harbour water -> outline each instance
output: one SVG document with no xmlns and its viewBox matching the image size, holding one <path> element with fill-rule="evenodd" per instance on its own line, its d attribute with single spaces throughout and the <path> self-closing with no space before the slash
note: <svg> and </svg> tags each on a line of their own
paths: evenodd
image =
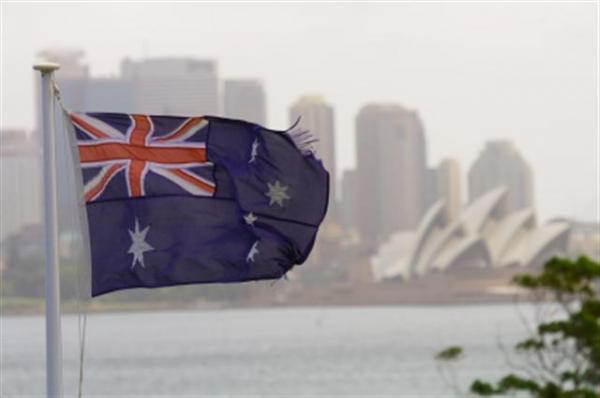
<svg viewBox="0 0 600 398">
<path fill-rule="evenodd" d="M 462 397 L 440 375 L 433 358 L 436 352 L 450 345 L 463 345 L 467 353 L 456 368 L 458 384 L 465 389 L 473 378 L 494 379 L 509 370 L 498 346 L 500 341 L 508 346 L 525 336 L 526 330 L 514 305 L 506 305 L 283 308 L 91 314 L 88 318 L 83 396 L 98 397 L 288 397 Z M 1 316 L 1 397 L 44 397 L 45 377 L 44 319 L 40 316 Z M 63 318 L 65 365 L 65 393 L 73 397 L 77 392 L 78 363 L 78 339 L 77 316 L 70 315 Z"/>
</svg>

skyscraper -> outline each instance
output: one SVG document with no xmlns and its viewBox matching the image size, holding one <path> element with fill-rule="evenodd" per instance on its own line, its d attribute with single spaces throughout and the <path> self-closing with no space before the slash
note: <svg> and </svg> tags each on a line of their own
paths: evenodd
<svg viewBox="0 0 600 398">
<path fill-rule="evenodd" d="M 507 202 L 507 210 L 512 211 L 533 206 L 533 175 L 530 167 L 520 154 L 512 142 L 501 140 L 487 142 L 484 149 L 469 170 L 469 198 L 470 202 L 487 192 L 500 186 L 504 186 L 508 189 Z"/>
<path fill-rule="evenodd" d="M 261 83 L 256 80 L 244 79 L 246 80 L 225 80 L 224 85 L 224 115 L 231 118 L 247 120 L 258 124 L 265 125 L 266 121 L 266 114 L 265 93 Z"/>
<path fill-rule="evenodd" d="M 131 81 L 135 95 L 134 102 L 135 112 L 157 114 L 180 115 L 215 115 L 219 113 L 218 100 L 218 83 L 216 62 L 209 60 L 200 60 L 188 58 L 152 58 L 139 61 L 124 60 L 121 65 L 121 73 L 123 78 Z"/>
<path fill-rule="evenodd" d="M 426 152 L 423 126 L 416 112 L 394 104 L 369 104 L 361 109 L 356 119 L 357 166 L 360 210 L 357 215 L 359 230 L 364 241 L 368 244 L 374 244 L 399 230 L 413 229 L 419 221 L 425 209 L 425 194 Z"/>
<path fill-rule="evenodd" d="M 439 198 L 445 200 L 445 205 L 446 215 L 448 220 L 455 220 L 460 212 L 462 205 L 460 166 L 457 160 L 450 158 L 442 160 L 437 168 L 437 189 Z"/>
<path fill-rule="evenodd" d="M 303 129 L 308 130 L 315 134 L 319 141 L 316 144 L 317 155 L 321 158 L 330 175 L 330 208 L 328 213 L 335 218 L 336 216 L 336 206 L 334 205 L 336 196 L 336 191 L 335 187 L 337 179 L 335 160 L 334 115 L 333 109 L 321 96 L 315 95 L 308 95 L 300 98 L 290 107 L 289 114 L 290 124 L 295 123 L 300 116 L 299 127 Z"/>
<path fill-rule="evenodd" d="M 102 77 L 100 78 L 90 78 L 87 84 L 85 100 L 85 110 L 95 112 L 134 113 L 134 103 L 135 95 L 132 82 L 121 77 Z"/>
</svg>

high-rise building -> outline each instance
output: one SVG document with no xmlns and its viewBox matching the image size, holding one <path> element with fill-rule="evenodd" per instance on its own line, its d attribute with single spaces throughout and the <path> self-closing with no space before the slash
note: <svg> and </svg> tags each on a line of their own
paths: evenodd
<svg viewBox="0 0 600 398">
<path fill-rule="evenodd" d="M 460 166 L 457 160 L 448 158 L 441 161 L 436 171 L 437 179 L 437 190 L 439 198 L 444 200 L 447 220 L 455 220 L 460 212 L 462 205 Z"/>
<path fill-rule="evenodd" d="M 119 77 L 103 77 L 101 78 L 90 78 L 87 84 L 85 102 L 85 110 L 95 112 L 134 113 L 134 103 L 135 96 L 133 84 L 130 80 Z"/>
<path fill-rule="evenodd" d="M 448 158 L 441 161 L 439 165 L 435 168 L 426 167 L 425 174 L 425 191 L 424 208 L 428 209 L 440 199 L 444 200 L 446 220 L 454 220 L 459 213 L 462 205 L 460 167 L 458 161 Z"/>
<path fill-rule="evenodd" d="M 265 93 L 261 82 L 256 80 L 245 79 L 243 80 L 225 80 L 224 85 L 224 115 L 227 117 L 249 121 L 263 125 L 266 123 L 266 108 Z"/>
<path fill-rule="evenodd" d="M 356 118 L 356 127 L 357 167 L 359 191 L 359 211 L 358 216 L 359 231 L 363 240 L 368 244 L 375 244 L 398 230 L 409 230 L 416 227 L 425 209 L 426 150 L 423 126 L 417 113 L 395 104 L 370 104 L 362 108 Z"/>
<path fill-rule="evenodd" d="M 299 128 L 311 131 L 318 139 L 316 145 L 317 156 L 322 159 L 324 165 L 329 172 L 330 176 L 330 208 L 328 213 L 335 218 L 336 216 L 336 191 L 335 186 L 337 181 L 337 177 L 335 161 L 334 113 L 333 108 L 320 96 L 316 95 L 302 96 L 290 107 L 289 114 L 290 124 L 295 123 L 300 117 Z"/>
<path fill-rule="evenodd" d="M 152 58 L 139 61 L 124 60 L 121 65 L 121 74 L 124 79 L 131 81 L 135 95 L 134 102 L 134 112 L 157 114 L 178 115 L 215 115 L 219 113 L 218 100 L 218 80 L 216 62 L 209 60 L 200 60 L 188 58 Z"/>
<path fill-rule="evenodd" d="M 484 149 L 469 170 L 469 198 L 470 202 L 487 192 L 500 186 L 504 186 L 508 189 L 507 208 L 511 211 L 534 206 L 533 189 L 533 176 L 531 168 L 515 147 L 511 141 L 498 140 L 487 142 Z"/>
<path fill-rule="evenodd" d="M 40 152 L 33 139 L 22 130 L 2 130 L 0 136 L 0 241 L 17 232 L 26 225 L 41 223 L 42 212 Z"/>
</svg>

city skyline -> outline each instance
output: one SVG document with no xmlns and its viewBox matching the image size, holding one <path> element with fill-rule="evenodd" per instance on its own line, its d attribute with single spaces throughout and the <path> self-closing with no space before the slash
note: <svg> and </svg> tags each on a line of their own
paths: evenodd
<svg viewBox="0 0 600 398">
<path fill-rule="evenodd" d="M 2 103 L 2 128 L 32 128 L 33 86 L 31 66 L 39 49 L 55 46 L 85 49 L 93 76 L 109 76 L 117 73 L 120 58 L 131 57 L 184 55 L 218 60 L 224 78 L 255 77 L 262 80 L 268 93 L 268 125 L 273 128 L 287 128 L 287 108 L 293 100 L 304 93 L 319 92 L 336 108 L 337 175 L 354 166 L 353 117 L 366 102 L 394 102 L 420 111 L 429 140 L 428 157 L 432 165 L 449 156 L 461 161 L 463 174 L 475 160 L 484 141 L 495 139 L 512 139 L 530 163 L 536 175 L 536 199 L 542 219 L 559 215 L 584 219 L 597 219 L 597 95 L 596 25 L 591 5 L 580 4 L 508 5 L 380 5 L 373 7 L 352 4 L 345 7 L 298 5 L 223 6 L 209 5 L 179 5 L 169 8 L 178 24 L 159 26 L 154 23 L 167 8 L 157 4 L 149 8 L 148 17 L 132 26 L 117 21 L 134 19 L 134 7 L 124 6 L 118 16 L 99 4 L 84 8 L 99 17 L 89 20 L 68 17 L 61 26 L 49 25 L 56 13 L 77 15 L 84 6 L 36 5 L 36 13 L 31 12 L 33 5 L 7 5 L 3 16 Z M 94 27 L 107 18 L 116 20 L 118 41 L 96 33 Z M 196 12 L 210 12 L 212 22 L 207 25 L 186 23 Z M 29 34 L 37 29 L 53 32 L 45 37 Z M 334 16 L 339 29 L 332 31 L 327 27 Z M 302 25 L 292 23 L 310 14 Z M 359 30 L 342 28 L 358 25 L 364 27 Z M 170 32 L 179 30 L 176 40 Z M 254 45 L 239 47 L 245 41 Z M 563 199 L 563 192 L 574 192 Z M 268 22 L 270 29 L 260 30 Z M 219 37 L 213 42 L 205 37 Z"/>
<path fill-rule="evenodd" d="M 415 229 L 426 211 L 439 199 L 446 199 L 445 211 L 450 218 L 483 194 L 502 186 L 508 187 L 508 205 L 511 210 L 535 206 L 533 176 L 528 164 L 511 141 L 501 140 L 486 141 L 478 157 L 465 172 L 463 185 L 460 162 L 452 158 L 443 158 L 437 167 L 431 166 L 427 158 L 427 134 L 417 110 L 408 109 L 396 103 L 372 103 L 364 105 L 357 114 L 355 129 L 357 166 L 344 171 L 352 174 L 354 185 L 371 188 L 359 190 L 349 185 L 344 197 L 339 198 L 337 186 L 346 184 L 338 175 L 338 167 L 335 163 L 335 109 L 320 94 L 304 94 L 288 106 L 289 125 L 300 121 L 299 127 L 314 132 L 319 141 L 315 143 L 317 153 L 329 170 L 332 182 L 331 189 L 330 220 L 348 227 L 357 227 L 363 238 L 372 239 L 374 243 L 398 231 Z M 121 61 L 121 74 L 113 77 L 91 77 L 83 50 L 63 49 L 47 49 L 38 54 L 63 65 L 57 76 L 63 99 L 69 108 L 76 109 L 78 103 L 98 111 L 145 112 L 159 114 L 187 114 L 198 107 L 211 111 L 203 113 L 245 119 L 259 123 L 266 118 L 266 95 L 261 81 L 249 78 L 231 79 L 219 77 L 217 60 L 186 57 L 157 57 L 136 61 L 126 58 Z M 358 208 L 351 203 L 366 203 L 373 196 L 379 198 L 380 205 L 367 211 L 349 212 L 343 207 Z M 340 211 L 358 219 L 353 222 L 340 219 Z M 389 171 L 387 178 L 371 179 L 370 174 L 383 175 Z M 394 180 L 396 184 L 380 184 L 380 180 Z M 181 94 L 183 88 L 186 95 L 172 96 L 172 91 Z M 341 200 L 338 210 L 335 198 Z"/>
<path fill-rule="evenodd" d="M 318 140 L 313 145 L 330 174 L 331 184 L 328 221 L 357 231 L 368 247 L 375 247 L 396 232 L 415 230 L 430 207 L 440 199 L 445 201 L 444 210 L 449 219 L 455 219 L 463 207 L 495 188 L 507 186 L 509 211 L 529 207 L 536 211 L 533 199 L 533 176 L 528 165 L 510 141 L 488 141 L 478 159 L 468 171 L 468 199 L 463 204 L 460 163 L 452 158 L 444 158 L 437 167 L 430 166 L 427 160 L 427 137 L 419 112 L 391 103 L 368 103 L 356 114 L 356 171 L 348 181 L 339 181 L 335 160 L 335 109 L 319 94 L 306 94 L 289 105 L 289 124 L 296 128 L 313 132 Z M 64 64 L 62 71 L 57 72 L 56 79 L 68 105 L 89 107 L 90 101 L 96 102 L 99 110 L 113 112 L 129 112 L 180 115 L 195 109 L 208 109 L 210 113 L 264 124 L 266 95 L 260 81 L 253 79 L 220 79 L 216 60 L 176 57 L 160 57 L 134 61 L 128 58 L 121 61 L 121 75 L 111 78 L 94 78 L 89 75 L 89 66 L 84 62 L 84 51 L 52 49 L 40 52 L 45 58 Z M 337 184 L 343 185 L 344 196 L 338 197 Z M 361 204 L 376 203 L 357 211 Z"/>
<path fill-rule="evenodd" d="M 456 216 L 461 208 L 494 188 L 507 186 L 510 208 L 535 207 L 532 201 L 533 177 L 526 162 L 510 142 L 498 141 L 487 142 L 480 157 L 468 171 L 468 201 L 462 202 L 460 163 L 452 158 L 444 158 L 437 167 L 430 167 L 427 160 L 427 140 L 422 121 L 417 111 L 405 108 L 397 104 L 384 103 L 366 104 L 356 116 L 357 165 L 356 174 L 352 181 L 338 181 L 335 160 L 335 109 L 319 94 L 308 94 L 300 97 L 289 106 L 289 124 L 314 133 L 318 140 L 313 145 L 330 173 L 331 182 L 329 221 L 350 228 L 356 227 L 362 238 L 370 245 L 377 245 L 395 232 L 415 229 L 428 209 L 441 198 L 445 200 L 445 210 L 449 218 Z M 55 76 L 67 107 L 90 108 L 93 102 L 99 111 L 148 113 L 178 115 L 189 113 L 195 109 L 208 109 L 210 113 L 264 123 L 266 94 L 260 81 L 253 79 L 220 79 L 216 60 L 176 57 L 158 57 L 135 61 L 128 58 L 121 61 L 121 74 L 112 78 L 94 78 L 89 75 L 89 67 L 84 59 L 85 53 L 80 50 L 47 49 L 39 54 L 64 66 Z M 356 209 L 356 203 L 374 203 L 378 205 L 366 207 L 361 211 L 348 211 L 345 207 Z M 336 187 L 340 183 L 345 186 L 344 197 L 339 197 Z"/>
</svg>

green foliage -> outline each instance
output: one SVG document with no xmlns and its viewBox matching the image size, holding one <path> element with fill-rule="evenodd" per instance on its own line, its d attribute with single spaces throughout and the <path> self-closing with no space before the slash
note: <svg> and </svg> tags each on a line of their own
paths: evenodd
<svg viewBox="0 0 600 398">
<path fill-rule="evenodd" d="M 525 374 L 510 374 L 493 383 L 476 379 L 471 386 L 471 392 L 480 396 L 492 396 L 519 393 L 535 398 L 600 398 L 600 264 L 585 257 L 574 260 L 554 258 L 546 263 L 541 273 L 534 275 L 527 274 L 514 276 L 513 282 L 527 292 L 527 299 L 535 303 L 537 308 L 552 306 L 553 311 L 540 311 L 539 314 L 551 314 L 540 320 L 531 336 L 516 344 L 515 351 L 525 358 Z M 454 360 L 462 354 L 462 347 L 453 346 L 437 354 L 436 359 L 443 361 Z"/>
<path fill-rule="evenodd" d="M 518 286 L 535 291 L 545 291 L 555 295 L 557 300 L 562 300 L 562 297 L 570 295 L 590 298 L 594 298 L 597 294 L 597 283 L 600 278 L 600 264 L 586 257 L 580 257 L 577 261 L 572 261 L 568 259 L 554 258 L 547 262 L 544 266 L 542 273 L 538 275 L 516 275 L 513 280 Z"/>
<path fill-rule="evenodd" d="M 435 358 L 438 360 L 447 361 L 451 361 L 459 359 L 463 354 L 463 348 L 459 346 L 452 346 L 438 353 Z"/>
<path fill-rule="evenodd" d="M 535 395 L 540 392 L 540 388 L 536 382 L 528 379 L 525 379 L 513 374 L 509 374 L 499 381 L 496 386 L 489 383 L 477 380 L 471 385 L 471 391 L 479 395 L 486 396 L 501 394 L 516 390 L 525 391 Z M 544 395 L 544 397 L 553 397 L 553 395 Z"/>
</svg>

